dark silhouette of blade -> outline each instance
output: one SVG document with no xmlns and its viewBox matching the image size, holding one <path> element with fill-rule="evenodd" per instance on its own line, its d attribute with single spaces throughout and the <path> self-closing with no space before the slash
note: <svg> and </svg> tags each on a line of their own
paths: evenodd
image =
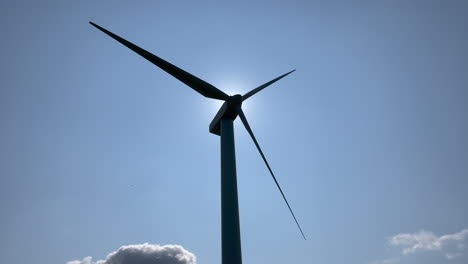
<svg viewBox="0 0 468 264">
<path fill-rule="evenodd" d="M 296 223 L 296 224 L 300 231 L 304 239 L 306 240 L 306 238 L 294 214 L 282 190 L 275 176 L 260 147 L 253 133 L 245 116 L 241 108 L 239 106 L 238 110 L 238 114 L 241 119 L 241 120 L 245 127 L 255 144 L 258 150 L 268 169 L 277 186 L 293 217 Z"/>
<path fill-rule="evenodd" d="M 92 22 L 88 22 L 92 25 L 111 37 L 127 47 L 140 55 L 166 72 L 204 96 L 210 98 L 221 100 L 228 100 L 229 96 L 223 92 L 212 85 L 187 72 L 168 62 L 149 52 L 126 40 Z"/>
<path fill-rule="evenodd" d="M 254 89 L 247 93 L 243 96 L 243 101 L 244 101 L 253 95 L 262 90 L 268 86 L 272 84 L 286 76 L 295 71 L 296 70 L 293 70 L 276 78 Z"/>
</svg>

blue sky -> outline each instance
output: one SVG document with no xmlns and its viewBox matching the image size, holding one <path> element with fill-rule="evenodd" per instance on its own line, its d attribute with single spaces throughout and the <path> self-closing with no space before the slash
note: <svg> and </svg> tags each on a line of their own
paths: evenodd
<svg viewBox="0 0 468 264">
<path fill-rule="evenodd" d="M 243 105 L 247 118 L 302 226 L 308 240 L 303 240 L 253 143 L 237 119 L 235 125 L 243 263 L 467 263 L 468 253 L 463 245 L 468 225 L 468 139 L 468 63 L 467 2 L 455 1 L 232 1 L 27 1 L 3 1 L 0 5 L 2 27 L 0 95 L 0 253 L 4 263 L 62 263 L 90 256 L 97 260 L 124 245 L 148 243 L 181 245 L 197 256 L 198 264 L 220 263 L 220 198 L 219 137 L 208 133 L 208 126 L 221 103 L 201 96 L 88 24 L 91 20 L 209 82 L 229 94 L 244 93 L 277 76 L 293 69 L 297 71 L 251 98 Z M 459 254 L 453 258 L 447 258 L 448 253 Z"/>
</svg>

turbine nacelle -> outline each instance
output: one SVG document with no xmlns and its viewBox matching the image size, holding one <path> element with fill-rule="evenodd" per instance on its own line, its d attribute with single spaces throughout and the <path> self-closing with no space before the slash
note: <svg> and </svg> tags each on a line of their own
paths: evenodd
<svg viewBox="0 0 468 264">
<path fill-rule="evenodd" d="M 239 110 L 242 104 L 243 100 L 243 99 L 242 95 L 238 94 L 232 96 L 231 97 L 230 95 L 228 100 L 226 100 L 217 113 L 212 121 L 209 126 L 209 130 L 211 134 L 212 133 L 216 135 L 221 135 L 220 126 L 220 122 L 222 118 L 225 118 L 236 119 L 239 113 Z"/>
</svg>

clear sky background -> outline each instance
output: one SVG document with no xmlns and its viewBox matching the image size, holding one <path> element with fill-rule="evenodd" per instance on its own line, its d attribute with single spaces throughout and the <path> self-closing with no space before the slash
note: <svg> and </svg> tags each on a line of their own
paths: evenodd
<svg viewBox="0 0 468 264">
<path fill-rule="evenodd" d="M 466 1 L 110 1 L 58 1 L 1 1 L 0 6 L 1 35 L 0 122 L 0 254 L 2 263 L 61 264 L 88 256 L 98 260 L 123 245 L 147 243 L 181 245 L 197 256 L 198 264 L 220 264 L 220 138 L 208 132 L 208 126 L 221 103 L 203 97 L 88 24 L 91 20 L 211 83 L 229 94 L 243 93 L 292 69 L 297 71 L 249 99 L 244 106 L 244 111 L 308 238 L 303 240 L 255 147 L 238 119 L 235 124 L 243 263 L 362 263 L 468 264 L 468 233 L 468 166 L 468 5 Z"/>
</svg>

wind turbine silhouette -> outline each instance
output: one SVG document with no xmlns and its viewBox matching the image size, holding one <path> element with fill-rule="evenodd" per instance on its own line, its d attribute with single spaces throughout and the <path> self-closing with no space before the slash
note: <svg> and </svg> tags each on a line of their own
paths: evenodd
<svg viewBox="0 0 468 264">
<path fill-rule="evenodd" d="M 289 210 L 298 228 L 304 239 L 306 238 L 278 182 L 253 133 L 251 128 L 241 107 L 243 102 L 255 94 L 284 77 L 295 71 L 295 69 L 278 77 L 252 90 L 244 95 L 237 94 L 232 96 L 228 95 L 212 85 L 187 72 L 151 53 L 124 39 L 92 22 L 89 23 L 95 27 L 143 57 L 160 68 L 202 95 L 209 98 L 225 101 L 210 124 L 209 131 L 221 137 L 221 194 L 222 248 L 222 264 L 242 264 L 238 203 L 236 169 L 233 121 L 239 116 L 265 163 Z"/>
</svg>

